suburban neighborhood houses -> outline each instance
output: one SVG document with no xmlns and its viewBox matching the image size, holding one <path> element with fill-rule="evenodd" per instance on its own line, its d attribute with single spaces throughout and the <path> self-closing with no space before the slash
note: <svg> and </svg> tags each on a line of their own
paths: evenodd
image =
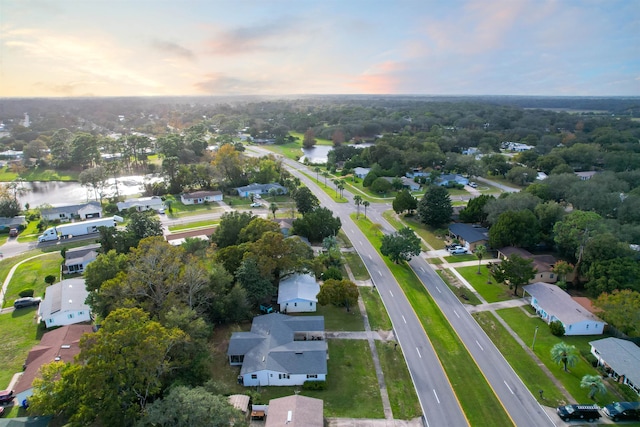
<svg viewBox="0 0 640 427">
<path fill-rule="evenodd" d="M 66 279 L 56 283 L 48 287 L 43 300 L 39 308 L 39 315 L 48 328 L 86 322 L 91 320 L 90 308 L 85 302 L 88 295 L 84 279 L 80 278 Z"/>
</svg>

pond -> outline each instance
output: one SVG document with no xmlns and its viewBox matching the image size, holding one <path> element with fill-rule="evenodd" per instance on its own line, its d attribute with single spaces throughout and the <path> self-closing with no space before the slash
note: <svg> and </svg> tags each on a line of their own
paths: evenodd
<svg viewBox="0 0 640 427">
<path fill-rule="evenodd" d="M 315 164 L 323 164 L 327 162 L 328 158 L 328 153 L 335 147 L 328 145 L 317 145 L 309 149 L 305 148 L 302 149 L 304 155 L 300 158 L 300 162 L 304 162 L 305 159 L 309 159 L 309 162 Z M 363 148 L 368 147 L 374 145 L 370 143 L 363 143 L 356 146 L 358 148 Z"/>
</svg>

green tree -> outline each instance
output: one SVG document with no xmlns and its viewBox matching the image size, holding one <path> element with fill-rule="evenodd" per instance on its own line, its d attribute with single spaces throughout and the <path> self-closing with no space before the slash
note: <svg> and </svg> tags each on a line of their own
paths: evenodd
<svg viewBox="0 0 640 427">
<path fill-rule="evenodd" d="M 319 207 L 320 203 L 318 199 L 311 191 L 308 187 L 299 187 L 292 193 L 292 197 L 296 204 L 296 209 L 303 215 L 314 210 L 315 208 Z"/>
<path fill-rule="evenodd" d="M 315 133 L 312 128 L 308 128 L 306 132 L 304 133 L 303 142 L 303 147 L 309 149 L 309 148 L 313 148 L 316 144 Z"/>
<path fill-rule="evenodd" d="M 359 195 L 354 195 L 353 198 L 355 204 L 357 209 L 357 214 L 356 218 L 359 219 L 360 207 L 360 206 L 362 202 L 362 197 Z"/>
<path fill-rule="evenodd" d="M 93 190 L 96 200 L 102 203 L 108 183 L 109 175 L 106 168 L 101 166 L 97 166 L 83 171 L 79 174 L 79 180 L 82 185 Z"/>
<path fill-rule="evenodd" d="M 617 289 L 628 289 L 640 291 L 640 283 L 637 281 L 640 276 L 640 266 L 636 260 L 628 258 L 614 258 L 606 260 L 596 261 L 591 264 L 587 272 L 588 281 L 585 285 L 585 289 L 589 291 L 592 296 L 596 297 L 604 292 L 611 292 Z"/>
<path fill-rule="evenodd" d="M 337 306 L 345 306 L 348 308 L 358 303 L 357 302 L 359 293 L 356 285 L 351 281 L 344 279 L 343 280 L 329 279 L 324 282 L 320 288 L 320 292 L 317 296 L 319 304 L 324 306 L 330 304 Z"/>
<path fill-rule="evenodd" d="M 485 245 L 477 245 L 475 249 L 474 253 L 478 259 L 479 263 L 478 262 L 478 267 L 477 274 L 480 275 L 481 273 L 480 269 L 482 260 L 487 251 Z"/>
<path fill-rule="evenodd" d="M 367 207 L 371 206 L 370 205 L 370 202 L 366 200 L 365 199 L 362 203 L 362 204 L 364 207 L 364 214 L 365 218 L 367 217 L 366 214 Z"/>
<path fill-rule="evenodd" d="M 217 229 L 211 237 L 211 241 L 216 244 L 220 248 L 224 248 L 228 246 L 236 245 L 239 241 L 239 237 L 240 231 L 248 225 L 254 217 L 251 213 L 232 211 L 223 214 Z"/>
<path fill-rule="evenodd" d="M 601 294 L 593 304 L 603 310 L 602 315 L 603 319 L 623 333 L 632 337 L 640 337 L 640 292 L 628 289 L 622 290 L 614 290 L 610 293 L 606 292 Z"/>
<path fill-rule="evenodd" d="M 263 278 L 256 257 L 245 257 L 235 274 L 239 284 L 245 289 L 249 300 L 255 305 L 256 305 L 263 301 L 274 293 L 275 289 L 270 280 Z"/>
<path fill-rule="evenodd" d="M 363 187 L 370 187 L 377 178 L 378 180 L 378 175 L 374 172 L 370 171 L 365 177 L 363 180 L 363 184 L 362 182 Z"/>
<path fill-rule="evenodd" d="M 337 234 L 341 227 L 341 221 L 339 217 L 334 217 L 332 211 L 323 206 L 305 214 L 304 216 L 293 221 L 293 233 L 307 238 L 312 242 L 321 242 L 325 237 L 338 235 Z"/>
<path fill-rule="evenodd" d="M 435 228 L 443 226 L 450 222 L 453 211 L 450 197 L 446 188 L 439 186 L 432 185 L 427 190 L 425 194 L 418 204 L 418 212 L 421 222 Z"/>
<path fill-rule="evenodd" d="M 279 232 L 280 230 L 279 225 L 273 221 L 264 218 L 254 217 L 245 227 L 241 229 L 237 238 L 239 243 L 254 242 L 258 240 L 267 232 Z"/>
<path fill-rule="evenodd" d="M 172 388 L 165 397 L 157 400 L 148 406 L 142 419 L 138 422 L 137 427 L 227 427 L 231 425 L 241 427 L 248 425 L 242 413 L 230 404 L 227 397 L 211 393 L 202 387 L 191 388 L 184 386 L 177 386 Z M 185 410 L 175 410 L 181 407 Z"/>
<path fill-rule="evenodd" d="M 412 257 L 420 254 L 421 250 L 420 240 L 416 235 L 414 231 L 408 227 L 403 227 L 395 233 L 382 236 L 382 244 L 380 248 L 381 253 L 397 264 L 401 261 L 409 261 Z"/>
<path fill-rule="evenodd" d="M 567 344 L 564 342 L 560 342 L 555 344 L 552 348 L 550 352 L 552 361 L 557 364 L 562 364 L 565 372 L 568 372 L 568 367 L 574 367 L 578 361 L 578 352 L 575 346 Z"/>
<path fill-rule="evenodd" d="M 11 197 L 0 197 L 0 217 L 12 218 L 19 214 L 21 210 L 19 204 L 15 198 Z"/>
<path fill-rule="evenodd" d="M 529 283 L 529 281 L 535 277 L 536 270 L 531 259 L 525 259 L 514 253 L 513 255 L 499 263 L 495 263 L 490 266 L 490 272 L 496 281 L 499 282 L 508 284 L 510 289 L 513 289 L 515 295 L 517 295 L 518 286 L 523 286 Z"/>
<path fill-rule="evenodd" d="M 574 271 L 574 265 L 563 260 L 559 260 L 553 265 L 552 270 L 558 277 L 558 286 L 563 287 L 562 284 L 566 285 L 566 278 L 568 274 Z"/>
<path fill-rule="evenodd" d="M 606 394 L 606 387 L 603 381 L 601 376 L 597 375 L 584 375 L 581 380 L 580 385 L 581 388 L 588 388 L 589 392 L 588 397 L 591 399 L 595 399 L 596 394 Z"/>
<path fill-rule="evenodd" d="M 558 246 L 559 251 L 564 255 L 569 257 L 575 261 L 581 261 L 582 253 L 584 246 L 590 237 L 601 227 L 602 221 L 602 217 L 594 212 L 588 212 L 575 210 L 565 216 L 562 220 L 555 224 L 553 230 L 555 242 Z"/>
<path fill-rule="evenodd" d="M 272 202 L 273 203 L 270 203 L 269 209 L 272 213 L 274 220 L 276 219 L 276 211 L 279 209 L 277 204 Z"/>
<path fill-rule="evenodd" d="M 484 210 L 484 208 L 490 200 L 496 199 L 491 195 L 480 195 L 480 196 L 473 198 L 469 200 L 466 207 L 460 211 L 459 217 L 462 222 L 469 223 L 478 223 L 487 226 L 487 214 Z"/>
<path fill-rule="evenodd" d="M 398 214 L 407 211 L 410 213 L 418 207 L 418 201 L 406 188 L 397 194 L 392 203 L 392 207 L 394 211 Z"/>
<path fill-rule="evenodd" d="M 494 248 L 501 248 L 506 246 L 527 247 L 533 247 L 538 241 L 538 221 L 534 214 L 529 210 L 524 210 L 520 211 L 508 211 L 503 213 L 499 216 L 497 222 L 489 229 L 489 245 Z"/>
<path fill-rule="evenodd" d="M 380 194 L 389 192 L 391 189 L 391 183 L 383 177 L 381 177 L 374 180 L 370 187 L 370 190 L 376 193 Z"/>
</svg>

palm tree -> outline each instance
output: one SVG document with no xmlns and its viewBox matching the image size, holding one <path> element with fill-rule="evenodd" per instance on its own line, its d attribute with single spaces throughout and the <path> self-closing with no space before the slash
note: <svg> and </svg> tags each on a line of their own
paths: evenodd
<svg viewBox="0 0 640 427">
<path fill-rule="evenodd" d="M 339 179 L 335 179 L 332 181 L 335 186 L 335 192 L 336 198 L 338 195 L 338 186 L 340 182 L 340 180 Z"/>
<path fill-rule="evenodd" d="M 578 355 L 576 347 L 572 345 L 567 344 L 564 342 L 559 342 L 552 347 L 551 352 L 551 358 L 555 363 L 564 365 L 564 371 L 568 373 L 568 367 L 574 367 L 578 360 Z"/>
<path fill-rule="evenodd" d="M 326 171 L 322 171 L 322 175 L 324 178 L 324 185 L 326 189 L 327 183 L 327 179 L 329 176 L 330 175 L 328 171 L 324 170 Z"/>
<path fill-rule="evenodd" d="M 365 199 L 362 203 L 362 204 L 364 207 L 364 214 L 365 218 L 367 217 L 366 214 L 367 207 L 370 206 L 370 202 L 366 200 Z"/>
<path fill-rule="evenodd" d="M 316 166 L 314 169 L 314 170 L 316 173 L 316 181 L 318 181 L 318 176 L 321 170 L 320 167 Z"/>
<path fill-rule="evenodd" d="M 337 186 L 337 187 L 340 192 L 340 196 L 342 199 L 343 195 L 343 191 L 345 187 L 343 183 L 341 182 L 339 182 Z"/>
<path fill-rule="evenodd" d="M 359 219 L 359 208 L 362 202 L 362 197 L 359 195 L 355 195 L 353 198 L 355 204 L 357 208 L 357 219 Z"/>
<path fill-rule="evenodd" d="M 277 204 L 272 202 L 269 208 L 273 215 L 274 220 L 276 218 L 276 214 L 275 214 L 278 209 L 279 209 Z"/>
<path fill-rule="evenodd" d="M 479 276 L 481 273 L 480 269 L 481 267 L 481 262 L 483 258 L 486 253 L 486 246 L 482 245 L 478 245 L 475 249 L 475 254 L 479 261 L 477 273 Z"/>
<path fill-rule="evenodd" d="M 580 387 L 583 388 L 589 388 L 590 390 L 588 395 L 590 399 L 594 399 L 596 394 L 606 394 L 606 387 L 602 379 L 599 375 L 586 375 L 581 378 Z"/>
</svg>

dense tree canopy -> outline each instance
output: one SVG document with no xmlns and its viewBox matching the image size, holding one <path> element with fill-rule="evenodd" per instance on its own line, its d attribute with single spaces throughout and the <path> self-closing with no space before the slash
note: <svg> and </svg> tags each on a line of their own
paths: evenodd
<svg viewBox="0 0 640 427">
<path fill-rule="evenodd" d="M 382 237 L 382 244 L 379 251 L 397 264 L 401 261 L 409 261 L 412 257 L 420 254 L 421 250 L 421 243 L 419 237 L 415 234 L 413 230 L 408 227 L 405 227 L 392 234 L 387 234 Z"/>
<path fill-rule="evenodd" d="M 423 197 L 418 204 L 418 213 L 421 221 L 426 224 L 433 227 L 442 227 L 450 222 L 453 210 L 449 194 L 445 188 L 440 186 L 430 186 Z"/>
</svg>

